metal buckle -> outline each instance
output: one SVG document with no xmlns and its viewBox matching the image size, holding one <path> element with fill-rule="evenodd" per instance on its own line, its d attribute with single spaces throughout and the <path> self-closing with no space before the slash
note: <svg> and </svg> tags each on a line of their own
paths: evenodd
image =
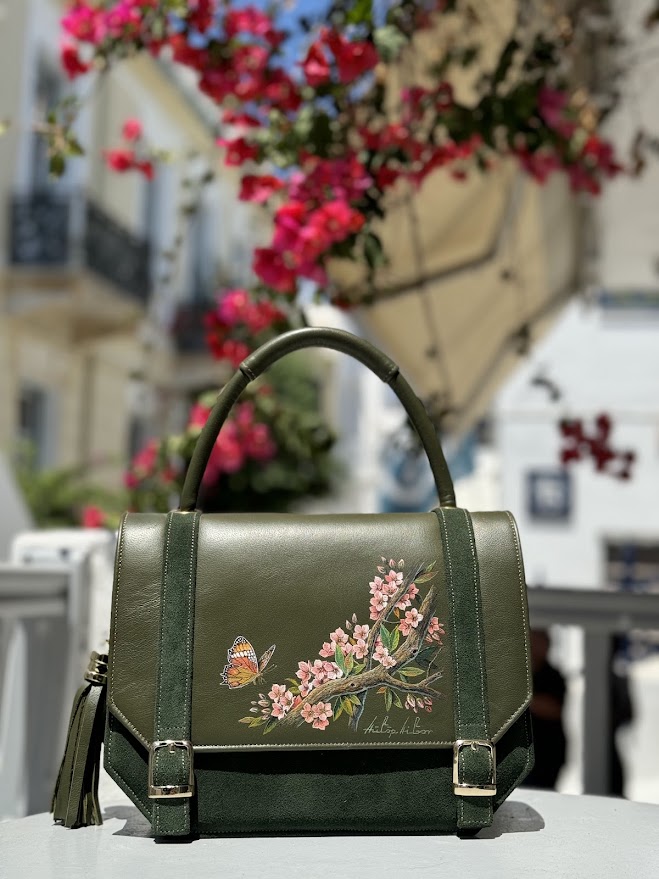
<svg viewBox="0 0 659 879">
<path fill-rule="evenodd" d="M 89 663 L 84 675 L 85 680 L 92 683 L 104 686 L 107 680 L 108 662 L 108 655 L 100 653 L 96 651 L 91 652 Z"/>
<path fill-rule="evenodd" d="M 193 796 L 195 788 L 193 758 L 193 747 L 190 741 L 184 740 L 161 740 L 152 743 L 149 750 L 148 773 L 148 798 L 152 799 L 161 798 L 188 798 Z M 166 748 L 173 754 L 176 749 L 186 750 L 189 761 L 189 769 L 188 784 L 154 785 L 154 759 L 157 751 Z"/>
<path fill-rule="evenodd" d="M 496 793 L 496 757 L 495 746 L 491 741 L 483 740 L 461 739 L 454 742 L 453 755 L 453 786 L 454 794 L 460 796 L 481 797 L 493 797 Z M 459 757 L 461 750 L 467 746 L 474 750 L 481 747 L 488 749 L 492 764 L 492 770 L 490 783 L 475 785 L 460 781 L 459 764 Z"/>
</svg>

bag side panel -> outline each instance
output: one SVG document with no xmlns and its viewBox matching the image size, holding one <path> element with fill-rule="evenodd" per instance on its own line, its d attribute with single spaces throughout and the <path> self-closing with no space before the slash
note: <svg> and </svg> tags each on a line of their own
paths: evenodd
<svg viewBox="0 0 659 879">
<path fill-rule="evenodd" d="M 481 590 L 491 737 L 495 742 L 529 705 L 532 693 L 532 677 L 529 646 L 527 597 L 523 566 L 516 526 L 510 513 L 501 512 L 491 513 L 472 513 L 473 526 L 480 571 Z"/>
</svg>

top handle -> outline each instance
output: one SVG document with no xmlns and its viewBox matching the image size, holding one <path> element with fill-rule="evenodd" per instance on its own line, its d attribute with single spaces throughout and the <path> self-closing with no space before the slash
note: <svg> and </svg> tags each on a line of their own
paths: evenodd
<svg viewBox="0 0 659 879">
<path fill-rule="evenodd" d="M 281 335 L 263 345 L 244 360 L 237 371 L 221 391 L 196 444 L 182 490 L 180 506 L 181 511 L 194 511 L 203 475 L 218 435 L 231 409 L 247 385 L 283 356 L 296 350 L 311 347 L 323 347 L 337 350 L 350 355 L 371 369 L 381 380 L 390 385 L 401 402 L 420 438 L 431 467 L 441 507 L 455 507 L 454 487 L 436 431 L 423 405 L 406 380 L 400 375 L 397 365 L 370 343 L 344 330 L 311 327 L 292 331 Z"/>
</svg>

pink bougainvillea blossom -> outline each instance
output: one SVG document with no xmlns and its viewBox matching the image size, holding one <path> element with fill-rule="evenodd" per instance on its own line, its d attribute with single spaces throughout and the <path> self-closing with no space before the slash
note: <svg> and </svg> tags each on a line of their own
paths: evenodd
<svg viewBox="0 0 659 879">
<path fill-rule="evenodd" d="M 143 127 L 141 121 L 135 118 L 129 118 L 124 123 L 122 127 L 122 135 L 126 141 L 135 141 L 140 139 L 143 135 Z"/>
</svg>

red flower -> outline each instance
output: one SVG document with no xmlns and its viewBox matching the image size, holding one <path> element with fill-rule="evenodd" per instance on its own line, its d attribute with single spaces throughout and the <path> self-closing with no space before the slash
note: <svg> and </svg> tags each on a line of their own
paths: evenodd
<svg viewBox="0 0 659 879">
<path fill-rule="evenodd" d="M 122 129 L 122 135 L 125 140 L 132 142 L 140 139 L 143 134 L 143 129 L 142 124 L 137 118 L 129 118 L 124 123 Z"/>
<path fill-rule="evenodd" d="M 218 145 L 226 147 L 227 151 L 225 162 L 228 166 L 241 166 L 245 161 L 254 160 L 258 158 L 259 150 L 258 146 L 254 144 L 250 144 L 245 138 L 241 137 L 231 140 L 221 138 L 217 140 Z"/>
<path fill-rule="evenodd" d="M 233 38 L 242 32 L 263 38 L 273 46 L 279 45 L 283 37 L 282 33 L 274 29 L 272 20 L 267 14 L 254 7 L 250 6 L 243 9 L 230 9 L 225 17 L 224 25 L 227 36 Z"/>
<path fill-rule="evenodd" d="M 376 66 L 380 60 L 376 49 L 373 43 L 367 41 L 351 42 L 335 31 L 330 31 L 326 37 L 326 42 L 334 55 L 338 68 L 339 78 L 342 83 L 350 83 Z"/>
<path fill-rule="evenodd" d="M 239 198 L 245 201 L 249 201 L 261 204 L 266 202 L 274 193 L 280 190 L 284 187 L 284 182 L 271 175 L 247 175 L 242 178 Z"/>
<path fill-rule="evenodd" d="M 145 176 L 149 180 L 153 180 L 155 173 L 154 165 L 151 161 L 147 160 L 135 162 L 134 168 Z"/>
<path fill-rule="evenodd" d="M 100 528 L 105 526 L 105 514 L 99 507 L 91 505 L 83 507 L 81 518 L 81 524 L 83 528 Z"/>
<path fill-rule="evenodd" d="M 329 81 L 331 74 L 330 64 L 321 44 L 315 41 L 310 47 L 306 57 L 302 63 L 302 67 L 307 83 L 314 88 Z"/>
<path fill-rule="evenodd" d="M 69 79 L 73 79 L 88 72 L 91 68 L 91 64 L 85 63 L 79 57 L 77 48 L 73 45 L 69 43 L 64 43 L 61 48 L 60 60 L 61 64 Z"/>
<path fill-rule="evenodd" d="M 296 289 L 296 272 L 286 264 L 281 254 L 271 248 L 257 248 L 254 252 L 253 271 L 266 284 L 278 292 L 287 293 L 294 293 Z"/>
<path fill-rule="evenodd" d="M 133 169 L 135 165 L 135 155 L 134 150 L 127 148 L 120 148 L 116 149 L 103 150 L 103 156 L 109 168 L 117 172 L 123 173 Z"/>
</svg>

